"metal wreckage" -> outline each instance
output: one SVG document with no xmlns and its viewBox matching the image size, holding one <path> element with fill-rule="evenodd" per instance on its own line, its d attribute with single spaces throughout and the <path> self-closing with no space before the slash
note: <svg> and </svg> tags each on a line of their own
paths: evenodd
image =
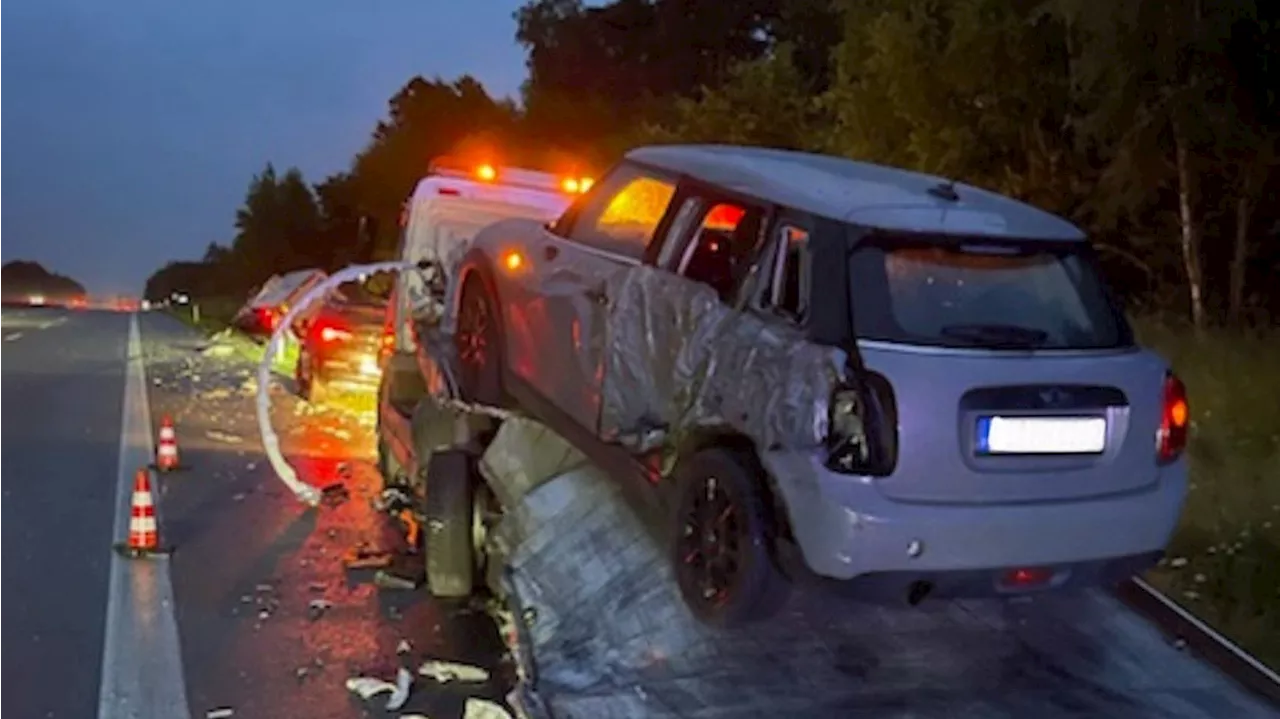
<svg viewBox="0 0 1280 719">
<path fill-rule="evenodd" d="M 1212 668 L 1170 645 L 1155 627 L 1103 591 L 1022 599 L 942 601 L 913 607 L 833 601 L 831 595 L 797 587 L 783 613 L 746 631 L 721 632 L 697 622 L 682 602 L 664 549 L 618 485 L 567 441 L 539 422 L 509 411 L 467 403 L 460 398 L 451 316 L 426 292 L 414 298 L 417 337 L 432 361 L 422 368 L 435 406 L 421 407 L 413 421 L 446 448 L 464 436 L 478 414 L 502 422 L 476 467 L 503 506 L 502 518 L 486 537 L 486 583 L 507 610 L 498 614 L 520 674 L 509 703 L 519 715 L 540 718 L 749 717 L 857 715 L 926 717 L 1005 716 L 1245 717 L 1270 715 L 1266 709 Z M 845 378 L 845 353 L 785 337 L 718 302 L 713 292 L 646 267 L 627 267 L 610 279 L 611 319 L 604 331 L 583 339 L 606 347 L 601 413 L 605 436 L 639 451 L 679 447 L 681 434 L 705 424 L 726 423 L 768 448 L 814 448 L 824 440 L 831 387 Z M 301 482 L 282 455 L 268 419 L 267 369 L 292 316 L 286 316 L 270 343 L 259 376 L 259 420 L 271 464 L 301 501 L 318 504 L 319 490 Z M 342 283 L 372 272 L 433 272 L 404 262 L 348 267 L 311 291 L 290 314 Z M 819 495 L 792 478 L 805 474 L 775 471 L 779 487 L 798 515 Z M 661 471 L 670 472 L 674 453 L 665 452 Z"/>
</svg>

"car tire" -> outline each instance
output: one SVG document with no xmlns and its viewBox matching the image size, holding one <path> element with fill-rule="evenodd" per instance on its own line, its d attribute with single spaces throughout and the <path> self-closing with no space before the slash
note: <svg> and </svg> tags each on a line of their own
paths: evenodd
<svg viewBox="0 0 1280 719">
<path fill-rule="evenodd" d="M 478 479 L 473 457 L 470 453 L 458 450 L 445 450 L 432 453 L 426 467 L 424 508 L 426 535 L 424 539 L 427 582 L 431 594 L 436 598 L 456 599 L 470 597 L 474 592 L 479 562 L 473 527 Z"/>
<path fill-rule="evenodd" d="M 697 619 L 707 625 L 720 628 L 732 628 L 768 618 L 783 608 L 791 585 L 774 559 L 775 528 L 759 470 L 736 452 L 719 447 L 699 451 L 677 468 L 671 555 L 676 582 L 687 606 Z"/>
<path fill-rule="evenodd" d="M 498 319 L 493 302 L 480 277 L 473 273 L 466 279 L 461 295 L 454 339 L 459 366 L 463 394 L 472 401 L 493 406 L 501 406 L 503 397 L 501 372 L 502 364 Z"/>
</svg>

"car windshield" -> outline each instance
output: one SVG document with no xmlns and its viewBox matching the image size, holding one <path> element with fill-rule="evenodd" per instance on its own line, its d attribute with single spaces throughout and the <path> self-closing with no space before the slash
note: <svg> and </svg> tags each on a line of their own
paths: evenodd
<svg viewBox="0 0 1280 719">
<path fill-rule="evenodd" d="M 1132 336 L 1120 313 L 1115 310 L 1084 243 L 1015 242 L 888 233 L 876 233 L 851 254 L 851 297 L 854 307 L 854 320 L 859 338 L 929 346 L 995 349 L 1098 349 L 1131 345 Z"/>
</svg>

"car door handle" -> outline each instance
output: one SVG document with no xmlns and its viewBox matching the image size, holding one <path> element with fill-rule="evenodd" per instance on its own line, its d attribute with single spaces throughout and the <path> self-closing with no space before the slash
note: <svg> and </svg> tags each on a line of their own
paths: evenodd
<svg viewBox="0 0 1280 719">
<path fill-rule="evenodd" d="M 559 256 L 559 249 L 554 245 L 549 244 L 544 246 L 544 258 L 549 261 L 554 260 Z"/>
</svg>

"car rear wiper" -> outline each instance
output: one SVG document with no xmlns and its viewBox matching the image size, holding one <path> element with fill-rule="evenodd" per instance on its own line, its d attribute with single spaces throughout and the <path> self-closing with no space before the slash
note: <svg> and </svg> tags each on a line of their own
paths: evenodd
<svg viewBox="0 0 1280 719">
<path fill-rule="evenodd" d="M 1020 348 L 1031 349 L 1043 346 L 1050 337 L 1046 331 L 1016 325 L 996 324 L 963 324 L 943 326 L 940 331 L 943 336 L 966 342 L 975 346 L 998 348 Z"/>
</svg>

